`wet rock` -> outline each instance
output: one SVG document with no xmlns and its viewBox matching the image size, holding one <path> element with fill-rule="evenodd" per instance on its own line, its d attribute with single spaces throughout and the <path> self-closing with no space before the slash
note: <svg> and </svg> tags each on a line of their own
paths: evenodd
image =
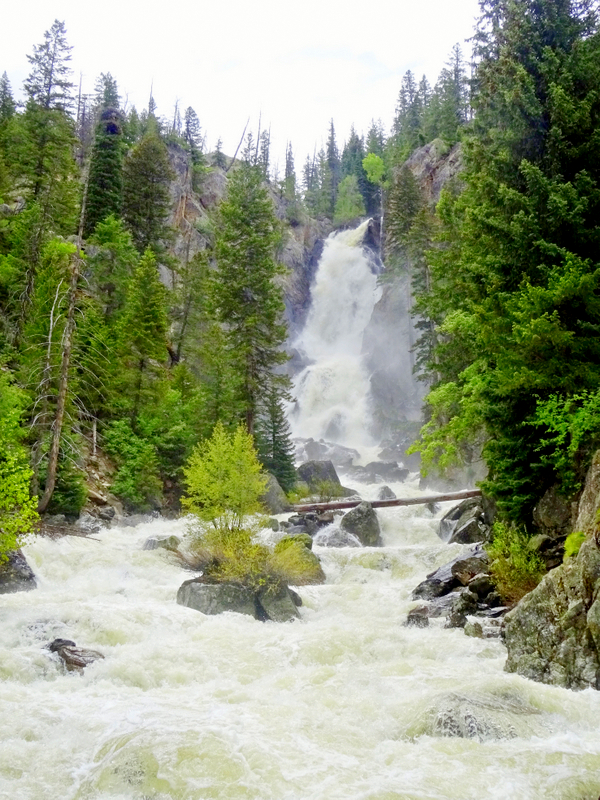
<svg viewBox="0 0 600 800">
<path fill-rule="evenodd" d="M 349 468 L 346 472 L 355 480 L 367 483 L 380 483 L 384 481 L 394 481 L 399 482 L 404 481 L 409 474 L 409 470 L 399 466 L 395 460 L 391 462 L 371 462 L 365 466 L 360 466 Z"/>
<path fill-rule="evenodd" d="M 440 522 L 438 534 L 443 541 L 450 543 L 470 544 L 489 540 L 491 529 L 489 524 L 487 524 L 481 498 L 467 498 L 444 515 Z"/>
<path fill-rule="evenodd" d="M 480 573 L 471 579 L 467 584 L 470 591 L 474 593 L 480 599 L 488 598 L 494 590 L 494 585 L 489 575 L 485 573 Z"/>
<path fill-rule="evenodd" d="M 461 577 L 467 582 L 476 575 L 487 572 L 489 560 L 486 553 L 480 544 L 476 544 L 454 559 L 428 575 L 425 580 L 414 589 L 412 595 L 413 599 L 421 598 L 428 599 L 445 595 L 462 584 Z"/>
<path fill-rule="evenodd" d="M 266 620 L 277 622 L 286 622 L 291 621 L 300 617 L 296 604 L 287 586 L 281 586 L 277 591 L 269 590 L 264 590 L 257 595 L 257 599 L 260 606 L 265 615 Z"/>
<path fill-rule="evenodd" d="M 404 624 L 408 627 L 413 627 L 424 628 L 429 626 L 429 609 L 425 606 L 420 606 L 415 608 L 414 608 L 408 613 L 407 618 Z"/>
<path fill-rule="evenodd" d="M 356 548 L 362 546 L 360 540 L 353 534 L 338 527 L 339 528 L 327 528 L 317 533 L 314 538 L 314 544 L 318 546 L 331 547 L 352 547 Z"/>
<path fill-rule="evenodd" d="M 27 562 L 24 555 L 20 549 L 19 550 L 8 552 L 6 561 L 0 561 L 0 594 L 5 594 L 23 591 L 29 591 L 37 588 L 37 583 L 35 575 L 33 571 Z"/>
<path fill-rule="evenodd" d="M 75 642 L 70 640 L 58 638 L 48 645 L 49 650 L 56 653 L 62 660 L 67 670 L 72 671 L 82 672 L 87 665 L 99 659 L 104 659 L 104 655 L 98 651 L 87 649 L 77 647 Z"/>
<path fill-rule="evenodd" d="M 478 622 L 474 621 L 467 621 L 464 627 L 464 631 L 465 635 L 470 636 L 476 638 L 482 638 L 484 637 L 482 625 Z"/>
<path fill-rule="evenodd" d="M 98 518 L 104 521 L 108 522 L 112 520 L 116 515 L 116 511 L 114 507 L 108 505 L 103 507 L 98 510 Z"/>
<path fill-rule="evenodd" d="M 178 590 L 177 597 L 177 603 L 209 615 L 215 615 L 229 611 L 246 614 L 258 619 L 255 595 L 251 589 L 240 584 L 230 582 L 216 583 L 209 583 L 201 577 L 185 581 Z"/>
<path fill-rule="evenodd" d="M 375 461 L 367 464 L 364 470 L 369 474 L 386 480 L 399 482 L 404 481 L 409 474 L 409 470 L 405 468 L 400 467 L 396 461 L 385 462 L 381 461 Z"/>
<path fill-rule="evenodd" d="M 97 533 L 102 527 L 101 522 L 95 517 L 88 512 L 84 511 L 80 515 L 75 524 L 76 527 L 88 533 Z"/>
<path fill-rule="evenodd" d="M 356 507 L 352 509 L 341 518 L 340 526 L 343 530 L 355 535 L 364 546 L 382 546 L 382 541 L 380 528 L 376 513 L 371 504 L 367 502 L 362 502 Z"/>
<path fill-rule="evenodd" d="M 274 518 L 269 518 L 266 523 L 266 527 L 269 527 L 272 531 L 277 532 L 280 530 L 280 524 L 278 520 Z"/>
<path fill-rule="evenodd" d="M 276 477 L 268 472 L 267 477 L 267 483 L 264 494 L 259 498 L 260 502 L 270 514 L 279 514 L 291 510 L 290 504 Z"/>
<path fill-rule="evenodd" d="M 177 592 L 177 603 L 209 615 L 215 615 L 229 611 L 248 615 L 262 621 L 288 621 L 300 617 L 297 608 L 299 597 L 283 584 L 276 588 L 272 587 L 255 592 L 250 588 L 234 582 L 211 582 L 202 576 L 184 582 Z"/>
<path fill-rule="evenodd" d="M 148 550 L 163 549 L 174 552 L 178 551 L 179 547 L 181 543 L 181 539 L 175 535 L 170 536 L 154 537 L 147 538 L 143 546 L 142 550 Z"/>
<path fill-rule="evenodd" d="M 600 688 L 600 565 L 600 551 L 593 540 L 589 539 L 583 543 L 577 556 L 546 575 L 535 589 L 524 597 L 505 617 L 505 641 L 508 652 L 505 670 L 515 672 L 534 680 L 573 689 Z"/>
<path fill-rule="evenodd" d="M 485 573 L 488 565 L 487 560 L 476 555 L 468 557 L 455 562 L 451 568 L 451 573 L 463 586 L 467 586 L 475 577 Z"/>
<path fill-rule="evenodd" d="M 540 532 L 554 539 L 566 536 L 571 528 L 572 518 L 572 509 L 571 504 L 558 491 L 558 486 L 554 486 L 547 490 L 535 507 L 533 511 L 533 519 Z"/>
<path fill-rule="evenodd" d="M 500 740 L 520 737 L 527 738 L 543 732 L 543 721 L 539 711 L 517 695 L 510 697 L 505 691 L 498 695 L 470 693 L 466 695 L 453 692 L 437 697 L 422 719 L 419 728 L 410 732 L 442 737 L 455 737 L 483 741 Z"/>
<path fill-rule="evenodd" d="M 298 476 L 309 485 L 310 489 L 317 489 L 318 485 L 324 482 L 340 485 L 340 481 L 334 466 L 331 460 L 311 460 L 300 465 L 297 470 Z"/>
<path fill-rule="evenodd" d="M 386 485 L 379 487 L 377 494 L 377 500 L 393 500 L 397 499 L 396 494 L 392 491 L 390 487 Z"/>
</svg>

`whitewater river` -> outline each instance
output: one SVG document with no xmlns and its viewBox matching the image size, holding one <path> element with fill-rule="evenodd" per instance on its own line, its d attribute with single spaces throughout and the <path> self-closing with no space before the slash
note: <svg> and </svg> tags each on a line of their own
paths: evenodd
<svg viewBox="0 0 600 800">
<path fill-rule="evenodd" d="M 506 653 L 499 640 L 469 638 L 460 630 L 444 630 L 440 620 L 427 629 L 404 628 L 411 590 L 431 569 L 461 550 L 441 543 L 434 532 L 437 521 L 424 506 L 380 511 L 385 547 L 378 549 L 318 548 L 327 576 L 326 585 L 301 588 L 302 619 L 288 624 L 264 623 L 233 613 L 210 617 L 175 604 L 177 588 L 188 577 L 166 551 L 142 551 L 147 536 L 184 531 L 184 522 L 155 521 L 138 527 L 106 530 L 95 538 L 37 539 L 24 549 L 40 581 L 37 591 L 0 596 L 0 797 L 12 800 L 159 799 L 303 800 L 530 799 L 596 800 L 600 794 L 600 692 L 575 693 L 538 684 L 502 672 Z M 80 646 L 98 649 L 106 656 L 79 674 L 67 673 L 44 646 L 56 637 L 71 638 Z M 415 494 L 416 487 L 393 485 L 398 494 Z"/>
</svg>

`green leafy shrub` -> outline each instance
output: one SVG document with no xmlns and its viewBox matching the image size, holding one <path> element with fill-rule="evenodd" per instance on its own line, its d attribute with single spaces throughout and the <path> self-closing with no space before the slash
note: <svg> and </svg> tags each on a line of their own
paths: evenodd
<svg viewBox="0 0 600 800">
<path fill-rule="evenodd" d="M 310 549 L 312 542 L 307 534 L 295 536 L 285 537 L 277 543 L 272 554 L 269 559 L 269 567 L 285 581 L 294 585 L 320 584 L 324 582 L 325 576 L 318 558 Z M 304 537 L 308 537 L 308 542 Z"/>
<path fill-rule="evenodd" d="M 331 502 L 332 500 L 343 497 L 345 493 L 343 487 L 339 484 L 333 481 L 327 480 L 321 480 L 316 483 L 314 488 L 319 497 L 319 501 L 323 503 Z"/>
<path fill-rule="evenodd" d="M 530 549 L 528 538 L 524 532 L 516 527 L 496 521 L 493 527 L 493 537 L 491 542 L 485 547 L 492 561 L 490 567 L 490 572 L 497 588 L 503 599 L 510 604 L 515 604 L 526 594 L 534 589 L 546 572 L 544 563 L 537 553 Z"/>
<path fill-rule="evenodd" d="M 568 535 L 565 542 L 564 551 L 564 563 L 570 558 L 576 557 L 586 537 L 584 531 L 574 531 Z"/>
</svg>

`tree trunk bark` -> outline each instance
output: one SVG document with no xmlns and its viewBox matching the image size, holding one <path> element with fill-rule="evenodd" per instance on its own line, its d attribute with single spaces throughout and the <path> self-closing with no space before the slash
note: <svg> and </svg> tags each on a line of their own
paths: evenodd
<svg viewBox="0 0 600 800">
<path fill-rule="evenodd" d="M 461 500 L 473 497 L 477 497 L 481 496 L 481 491 L 477 489 L 473 490 L 466 490 L 458 492 L 418 497 L 414 498 L 402 498 L 393 500 L 357 501 L 344 501 L 325 503 L 316 503 L 304 505 L 296 505 L 292 507 L 295 512 L 303 512 L 353 508 L 357 506 L 362 502 L 369 502 L 373 508 L 380 508 L 434 503 L 452 500 Z"/>
</svg>

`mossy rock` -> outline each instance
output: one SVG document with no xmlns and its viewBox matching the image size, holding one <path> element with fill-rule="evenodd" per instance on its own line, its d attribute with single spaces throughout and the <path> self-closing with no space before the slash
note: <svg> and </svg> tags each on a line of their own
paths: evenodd
<svg viewBox="0 0 600 800">
<path fill-rule="evenodd" d="M 293 585 L 319 584 L 325 582 L 325 576 L 318 558 L 311 550 L 307 544 L 306 540 L 310 540 L 310 546 L 312 546 L 312 538 L 306 534 L 299 534 L 295 536 L 285 536 L 276 546 L 271 561 L 272 568 L 288 582 Z"/>
</svg>

